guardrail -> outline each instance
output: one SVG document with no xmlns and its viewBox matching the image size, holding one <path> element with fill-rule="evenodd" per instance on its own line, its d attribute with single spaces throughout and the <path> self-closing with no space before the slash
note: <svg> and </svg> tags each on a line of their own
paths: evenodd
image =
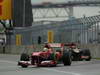
<svg viewBox="0 0 100 75">
<path fill-rule="evenodd" d="M 6 46 L 5 51 L 5 53 L 14 54 L 20 54 L 24 52 L 27 52 L 29 54 L 33 52 L 34 51 L 41 51 L 43 48 L 43 44 L 41 45 L 37 45 L 31 46 L 33 45 L 29 46 L 13 46 L 15 45 L 8 47 L 10 46 Z M 92 57 L 95 58 L 100 58 L 100 44 L 84 44 L 86 45 L 82 44 L 77 46 L 80 48 L 86 48 L 90 49 Z M 0 48 L 0 53 L 3 53 L 1 49 Z"/>
</svg>

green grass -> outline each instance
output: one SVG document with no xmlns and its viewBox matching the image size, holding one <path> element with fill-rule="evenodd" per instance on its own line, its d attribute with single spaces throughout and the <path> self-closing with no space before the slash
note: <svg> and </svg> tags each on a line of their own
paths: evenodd
<svg viewBox="0 0 100 75">
<path fill-rule="evenodd" d="M 94 58 L 92 59 L 100 60 L 100 58 Z"/>
</svg>

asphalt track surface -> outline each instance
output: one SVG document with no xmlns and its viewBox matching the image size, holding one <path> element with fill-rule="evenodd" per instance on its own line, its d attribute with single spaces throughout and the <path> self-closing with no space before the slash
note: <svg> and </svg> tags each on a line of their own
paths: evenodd
<svg viewBox="0 0 100 75">
<path fill-rule="evenodd" d="M 92 59 L 91 61 L 73 61 L 71 66 L 63 66 L 63 64 L 60 64 L 56 67 L 41 67 L 31 66 L 27 68 L 22 68 L 18 66 L 17 65 L 17 61 L 19 60 L 19 56 L 17 55 L 9 55 L 5 54 L 4 56 L 4 54 L 0 54 L 0 75 L 100 75 L 100 60 L 96 60 Z"/>
</svg>

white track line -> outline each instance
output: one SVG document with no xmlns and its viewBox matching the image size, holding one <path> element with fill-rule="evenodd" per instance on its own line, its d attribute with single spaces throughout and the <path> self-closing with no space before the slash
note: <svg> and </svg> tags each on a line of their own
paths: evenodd
<svg viewBox="0 0 100 75">
<path fill-rule="evenodd" d="M 73 75 L 80 75 L 82 74 L 72 72 L 60 71 L 61 70 L 52 69 L 42 68 L 45 70 L 56 72 L 61 73 Z"/>
</svg>

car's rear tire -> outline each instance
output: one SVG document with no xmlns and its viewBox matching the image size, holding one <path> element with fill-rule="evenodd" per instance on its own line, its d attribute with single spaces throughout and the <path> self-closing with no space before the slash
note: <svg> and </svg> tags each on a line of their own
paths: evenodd
<svg viewBox="0 0 100 75">
<path fill-rule="evenodd" d="M 91 60 L 91 53 L 89 49 L 84 49 L 83 52 L 84 57 L 85 56 L 89 56 L 90 57 L 84 60 L 89 61 Z"/>
<path fill-rule="evenodd" d="M 86 59 L 86 61 L 90 61 L 91 60 L 91 56 L 90 55 L 88 59 Z"/>
<path fill-rule="evenodd" d="M 63 61 L 64 66 L 70 66 L 72 61 L 71 57 L 71 53 L 67 51 L 64 51 L 62 59 Z"/>
</svg>

